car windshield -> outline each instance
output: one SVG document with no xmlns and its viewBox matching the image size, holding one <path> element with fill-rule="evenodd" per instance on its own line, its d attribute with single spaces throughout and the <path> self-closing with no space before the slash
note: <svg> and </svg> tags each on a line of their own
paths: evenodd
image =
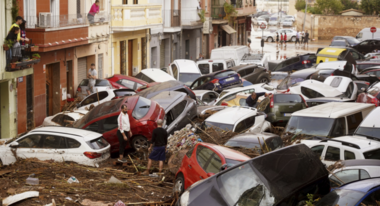
<svg viewBox="0 0 380 206">
<path fill-rule="evenodd" d="M 180 73 L 179 76 L 179 81 L 183 83 L 187 86 L 189 87 L 194 81 L 195 80 L 201 76 L 200 74 L 192 73 Z"/>
<path fill-rule="evenodd" d="M 100 137 L 90 141 L 86 142 L 91 148 L 95 150 L 100 149 L 102 149 L 108 146 L 109 144 L 102 136 Z"/>
<path fill-rule="evenodd" d="M 277 87 L 277 89 L 281 90 L 285 90 L 292 86 L 293 86 L 297 83 L 304 81 L 305 79 L 298 77 L 293 77 L 289 76 L 285 78 Z"/>
<path fill-rule="evenodd" d="M 302 99 L 300 95 L 296 94 L 278 94 L 274 95 L 274 103 L 298 103 L 302 102 Z"/>
<path fill-rule="evenodd" d="M 380 140 L 380 128 L 370 127 L 358 127 L 358 128 L 355 133 L 356 135 L 368 137 L 372 138 L 376 138 Z"/>
<path fill-rule="evenodd" d="M 286 127 L 285 132 L 287 132 L 295 134 L 302 134 L 315 136 L 322 137 L 327 137 L 329 134 L 333 125 L 334 121 L 334 119 L 326 118 L 310 117 L 292 116 L 289 121 Z"/>
<path fill-rule="evenodd" d="M 324 206 L 329 205 L 333 206 L 340 205 L 342 206 L 347 205 L 352 205 L 352 203 L 355 203 L 359 201 L 365 194 L 365 193 L 353 190 L 350 190 L 338 189 L 329 193 L 324 197 L 320 200 L 316 202 L 316 206 Z"/>
<path fill-rule="evenodd" d="M 256 174 L 253 170 L 249 163 L 247 163 L 240 166 L 230 170 L 223 174 L 218 177 L 218 183 L 223 196 L 227 201 L 229 205 L 274 205 L 275 201 L 274 197 L 270 195 L 269 191 L 264 184 Z"/>
<path fill-rule="evenodd" d="M 361 42 L 355 38 L 351 37 L 346 37 L 346 39 L 349 43 L 350 44 L 357 44 Z"/>
<path fill-rule="evenodd" d="M 147 114 L 150 109 L 151 104 L 151 100 L 147 99 L 143 97 L 139 97 L 139 99 L 132 113 L 132 117 L 138 120 L 142 118 Z"/>
<path fill-rule="evenodd" d="M 218 130 L 221 130 L 232 131 L 234 127 L 234 125 L 230 124 L 217 123 L 215 122 L 206 121 L 205 124 L 206 128 L 210 128 L 212 127 Z"/>
<path fill-rule="evenodd" d="M 124 98 L 120 99 L 118 99 L 106 102 L 95 107 L 80 119 L 74 123 L 73 127 L 77 128 L 81 128 L 89 122 L 97 118 L 107 114 L 111 114 L 120 111 L 121 106 L 124 102 Z"/>
<path fill-rule="evenodd" d="M 226 144 L 225 142 L 225 146 L 234 147 L 239 147 L 244 148 L 253 149 L 262 150 L 259 148 L 261 148 L 259 143 L 253 142 L 245 142 L 241 141 L 229 140 Z"/>
<path fill-rule="evenodd" d="M 222 72 L 215 75 L 215 78 L 221 78 L 228 77 L 230 75 L 236 74 L 236 72 L 234 71 L 225 71 L 227 72 Z"/>
</svg>

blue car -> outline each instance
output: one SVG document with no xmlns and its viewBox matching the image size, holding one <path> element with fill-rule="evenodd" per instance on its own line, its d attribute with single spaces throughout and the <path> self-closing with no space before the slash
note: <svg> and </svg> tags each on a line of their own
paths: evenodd
<svg viewBox="0 0 380 206">
<path fill-rule="evenodd" d="M 194 81 L 190 87 L 193 90 L 212 90 L 220 93 L 223 90 L 235 87 L 243 86 L 242 80 L 239 74 L 232 70 L 223 70 L 221 71 L 220 71 L 205 75 L 200 77 Z"/>
<path fill-rule="evenodd" d="M 337 205 L 344 206 L 377 206 L 380 201 L 380 178 L 372 178 L 374 179 L 369 179 L 353 182 L 346 184 L 335 190 L 331 192 L 315 203 L 316 206 L 333 206 Z"/>
</svg>

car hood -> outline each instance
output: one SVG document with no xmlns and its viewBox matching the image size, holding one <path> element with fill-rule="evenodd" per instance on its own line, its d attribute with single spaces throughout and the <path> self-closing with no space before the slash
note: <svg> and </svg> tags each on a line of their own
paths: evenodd
<svg viewBox="0 0 380 206">
<path fill-rule="evenodd" d="M 222 110 L 226 108 L 226 106 L 198 106 L 197 109 L 197 115 L 200 116 L 198 115 L 203 115 L 208 111 L 218 111 Z"/>
</svg>

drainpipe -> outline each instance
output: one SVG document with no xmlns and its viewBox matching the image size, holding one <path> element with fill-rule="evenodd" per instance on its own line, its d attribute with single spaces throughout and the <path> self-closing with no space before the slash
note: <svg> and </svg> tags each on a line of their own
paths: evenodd
<svg viewBox="0 0 380 206">
<path fill-rule="evenodd" d="M 109 35 L 111 38 L 109 39 L 111 46 L 111 75 L 112 77 L 114 74 L 114 62 L 112 56 L 113 58 L 114 52 L 113 43 L 112 39 L 113 41 L 112 28 L 112 12 L 111 5 L 112 7 L 111 2 L 113 0 L 109 0 L 108 2 L 109 6 L 109 13 L 108 11 L 109 15 Z"/>
</svg>

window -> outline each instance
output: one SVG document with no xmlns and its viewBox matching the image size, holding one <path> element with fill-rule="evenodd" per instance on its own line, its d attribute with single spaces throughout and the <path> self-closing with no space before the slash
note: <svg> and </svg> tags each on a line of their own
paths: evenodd
<svg viewBox="0 0 380 206">
<path fill-rule="evenodd" d="M 235 66 L 235 65 L 234 61 L 227 61 L 226 64 L 227 64 L 227 68 L 230 68 Z"/>
<path fill-rule="evenodd" d="M 222 72 L 215 75 L 215 78 L 224 78 L 229 76 L 232 75 L 236 74 L 236 72 L 234 71 L 224 71 L 226 72 Z"/>
<path fill-rule="evenodd" d="M 187 101 L 185 100 L 183 101 L 174 107 L 173 108 L 171 111 L 171 112 L 173 115 L 173 120 L 177 119 L 183 111 L 184 111 L 187 104 Z"/>
<path fill-rule="evenodd" d="M 353 152 L 347 151 L 345 149 L 344 154 L 344 160 L 347 160 L 356 159 L 355 154 Z"/>
<path fill-rule="evenodd" d="M 340 149 L 338 148 L 329 146 L 327 149 L 326 153 L 325 160 L 332 161 L 339 161 L 340 159 Z"/>
<path fill-rule="evenodd" d="M 378 189 L 374 191 L 367 196 L 360 204 L 360 205 L 371 206 L 375 206 L 379 205 L 380 195 L 380 189 Z"/>
<path fill-rule="evenodd" d="M 253 117 L 250 117 L 244 120 L 246 128 L 247 129 L 253 126 L 255 122 L 255 116 L 251 116 Z"/>
<path fill-rule="evenodd" d="M 92 94 L 84 99 L 80 104 L 80 107 L 86 106 L 91 104 L 96 103 L 99 101 L 103 100 L 104 99 L 109 96 L 107 91 L 102 91 L 97 93 Z M 99 95 L 99 100 L 98 98 Z"/>
<path fill-rule="evenodd" d="M 198 67 L 199 68 L 201 73 L 204 74 L 209 74 L 210 72 L 210 67 L 208 63 L 206 64 L 199 64 Z"/>
<path fill-rule="evenodd" d="M 335 87 L 335 88 L 339 87 L 340 84 L 342 80 L 342 77 L 335 77 L 331 83 L 330 82 L 330 86 Z"/>
<path fill-rule="evenodd" d="M 366 160 L 367 159 L 376 159 L 380 160 L 380 149 L 376 149 L 378 150 L 374 150 L 367 152 L 363 153 L 363 154 Z"/>
<path fill-rule="evenodd" d="M 98 132 L 99 127 L 99 123 L 97 123 L 100 121 L 98 121 L 96 122 L 95 122 L 86 127 L 85 130 L 89 130 L 94 132 Z"/>
<path fill-rule="evenodd" d="M 138 120 L 144 117 L 148 112 L 150 110 L 151 102 L 150 100 L 143 97 L 139 97 L 139 99 L 132 113 L 132 117 Z"/>
<path fill-rule="evenodd" d="M 179 10 L 179 4 L 178 1 L 180 0 L 174 0 L 174 10 Z"/>
<path fill-rule="evenodd" d="M 134 89 L 135 82 L 129 80 L 121 79 L 123 80 L 119 80 L 117 83 L 122 85 L 128 88 L 133 89 Z"/>
<path fill-rule="evenodd" d="M 92 149 L 102 149 L 108 146 L 109 144 L 102 136 L 98 138 L 90 141 L 86 142 Z"/>
<path fill-rule="evenodd" d="M 315 146 L 310 149 L 318 156 L 316 157 L 319 157 L 320 158 L 322 154 L 324 149 L 324 145 L 317 145 L 319 146 Z"/>
<path fill-rule="evenodd" d="M 248 75 L 254 72 L 254 68 L 248 68 L 244 71 L 246 71 L 246 75 Z"/>
<path fill-rule="evenodd" d="M 362 41 L 364 42 L 360 43 L 360 46 L 367 46 L 369 43 L 369 41 Z"/>
<path fill-rule="evenodd" d="M 359 60 L 360 59 L 360 55 L 356 52 L 351 52 L 352 57 L 356 60 Z"/>
<path fill-rule="evenodd" d="M 195 147 L 194 145 L 186 154 L 186 155 L 189 159 L 192 155 L 193 151 Z"/>
<path fill-rule="evenodd" d="M 299 103 L 303 102 L 301 96 L 297 94 L 278 94 L 274 95 L 274 102 L 277 103 Z"/>
<path fill-rule="evenodd" d="M 203 146 L 200 146 L 200 144 L 197 148 L 196 155 L 197 161 L 200 166 L 205 170 L 205 167 L 207 162 L 213 153 L 211 150 Z"/>
<path fill-rule="evenodd" d="M 314 90 L 304 87 L 301 86 L 301 90 L 302 94 L 311 99 L 311 98 L 324 97 L 323 95 Z"/>
<path fill-rule="evenodd" d="M 214 63 L 212 64 L 213 72 L 215 72 L 223 70 L 224 65 L 222 64 L 224 63 Z"/>
<path fill-rule="evenodd" d="M 132 96 L 136 93 L 132 91 L 122 90 L 114 90 L 114 93 L 116 97 Z"/>
<path fill-rule="evenodd" d="M 156 82 L 144 74 L 140 72 L 140 73 L 135 76 L 137 78 L 149 83 Z"/>
<path fill-rule="evenodd" d="M 71 138 L 66 138 L 68 148 L 79 148 L 81 145 L 79 142 Z"/>
<path fill-rule="evenodd" d="M 358 113 L 348 116 L 347 117 L 348 133 L 349 135 L 353 134 L 362 121 L 363 119 L 362 114 L 363 113 L 359 112 Z"/>
<path fill-rule="evenodd" d="M 29 136 L 28 136 L 18 141 L 19 145 L 18 147 L 21 148 L 39 148 L 39 145 L 42 135 L 31 135 Z"/>
<path fill-rule="evenodd" d="M 202 98 L 202 102 L 203 101 L 207 103 L 211 102 L 217 99 L 218 97 L 215 93 L 211 92 L 207 92 L 209 93 L 204 94 Z"/>
<path fill-rule="evenodd" d="M 172 69 L 173 75 L 175 79 L 178 79 L 178 70 L 176 65 L 174 64 L 171 65 Z"/>
<path fill-rule="evenodd" d="M 241 132 L 245 130 L 246 128 L 244 121 L 242 121 L 238 123 L 236 127 L 234 132 L 240 133 Z"/>
<path fill-rule="evenodd" d="M 66 148 L 65 141 L 66 140 L 62 137 L 50 135 L 45 135 L 43 141 L 42 148 L 53 149 L 61 149 Z"/>
<path fill-rule="evenodd" d="M 246 70 L 243 69 L 243 70 L 238 71 L 237 73 L 242 77 L 244 77 L 246 74 Z"/>
<path fill-rule="evenodd" d="M 105 119 L 104 118 L 103 125 L 103 130 L 105 131 L 101 132 L 99 133 L 101 133 L 113 130 L 114 129 L 118 128 L 118 123 L 117 119 L 118 117 L 116 114 L 115 116 L 109 117 Z"/>
<path fill-rule="evenodd" d="M 213 173 L 215 174 L 219 172 L 221 167 L 222 166 L 220 157 L 215 153 L 213 152 L 212 151 L 213 155 L 211 157 L 210 161 L 209 161 L 205 170 L 208 173 Z"/>
<path fill-rule="evenodd" d="M 336 119 L 334 124 L 333 127 L 333 128 L 330 135 L 332 137 L 337 137 L 346 135 L 346 122 L 344 117 Z"/>
</svg>

